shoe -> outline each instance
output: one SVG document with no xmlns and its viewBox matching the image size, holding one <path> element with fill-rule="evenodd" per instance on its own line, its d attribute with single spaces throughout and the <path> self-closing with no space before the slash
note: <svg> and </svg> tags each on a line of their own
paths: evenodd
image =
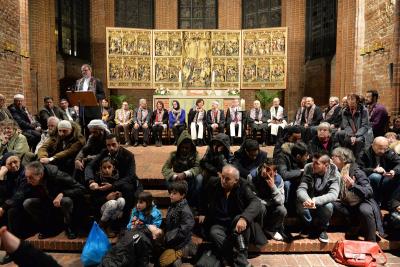
<svg viewBox="0 0 400 267">
<path fill-rule="evenodd" d="M 56 236 L 57 235 L 56 233 L 46 232 L 39 232 L 38 237 L 38 239 L 46 239 L 50 237 Z"/>
<path fill-rule="evenodd" d="M 125 145 L 130 146 L 131 146 L 131 142 L 129 141 L 125 143 Z"/>
<path fill-rule="evenodd" d="M 77 234 L 69 227 L 67 227 L 65 231 L 65 232 L 67 236 L 67 238 L 71 240 L 71 239 L 75 239 L 77 238 Z"/>
<path fill-rule="evenodd" d="M 4 265 L 9 263 L 13 261 L 10 255 L 7 253 L 0 261 L 0 265 Z"/>
<path fill-rule="evenodd" d="M 284 238 L 283 237 L 279 232 L 275 232 L 272 237 L 274 240 L 279 241 L 283 241 Z"/>
<path fill-rule="evenodd" d="M 262 144 L 262 147 L 266 147 L 266 143 L 264 141 Z"/>
<path fill-rule="evenodd" d="M 155 147 L 161 147 L 162 145 L 160 141 L 157 141 L 155 145 L 157 146 Z"/>
<path fill-rule="evenodd" d="M 138 142 L 135 142 L 134 145 L 134 147 L 137 147 L 139 145 Z"/>
<path fill-rule="evenodd" d="M 319 238 L 318 238 L 320 242 L 324 243 L 328 243 L 329 242 L 329 238 L 326 231 L 322 231 L 319 236 Z"/>
<path fill-rule="evenodd" d="M 143 143 L 142 147 L 143 145 L 143 147 L 147 147 L 147 143 Z"/>
<path fill-rule="evenodd" d="M 299 235 L 303 238 L 308 238 L 311 234 L 310 228 L 309 227 L 305 227 L 300 231 Z"/>
</svg>

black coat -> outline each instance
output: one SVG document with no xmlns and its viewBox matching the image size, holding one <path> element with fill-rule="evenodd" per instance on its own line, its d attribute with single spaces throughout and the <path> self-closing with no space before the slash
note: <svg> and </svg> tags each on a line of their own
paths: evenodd
<svg viewBox="0 0 400 267">
<path fill-rule="evenodd" d="M 81 118 L 84 112 L 85 122 L 85 125 L 89 124 L 90 120 L 95 119 L 101 119 L 101 109 L 100 104 L 99 106 L 93 107 L 82 107 L 80 112 L 80 116 Z M 105 98 L 105 93 L 103 87 L 103 85 L 100 79 L 93 77 L 96 86 L 94 90 L 97 102 L 98 102 Z M 83 78 L 76 82 L 77 89 L 80 90 L 79 85 Z M 82 111 L 83 109 L 84 111 L 83 113 Z"/>
<path fill-rule="evenodd" d="M 44 170 L 43 183 L 38 186 L 33 186 L 27 183 L 16 192 L 13 198 L 12 206 L 18 206 L 22 205 L 23 201 L 28 198 L 38 198 L 43 200 L 52 202 L 56 198 L 59 193 L 63 193 L 64 197 L 70 197 L 76 199 L 82 196 L 84 192 L 84 187 L 73 179 L 70 175 L 66 173 L 59 170 L 57 166 L 49 164 L 44 166 Z"/>
<path fill-rule="evenodd" d="M 218 110 L 220 111 L 220 115 L 219 120 L 218 127 L 223 127 L 224 129 L 225 125 L 225 118 L 224 111 L 222 110 Z M 206 120 L 207 123 L 210 127 L 212 124 L 212 114 L 213 110 L 209 110 L 207 111 Z"/>
<path fill-rule="evenodd" d="M 31 122 L 27 113 L 28 112 L 26 108 L 24 107 L 21 108 L 23 109 L 18 108 L 15 104 L 11 104 L 8 108 L 12 116 L 19 126 L 22 131 L 30 130 L 34 130 L 39 125 Z"/>
<path fill-rule="evenodd" d="M 304 166 L 302 166 L 292 157 L 291 153 L 291 149 L 294 144 L 292 143 L 287 142 L 282 145 L 282 150 L 276 157 L 275 164 L 276 162 L 277 167 L 277 171 L 281 176 L 284 181 L 288 181 L 295 180 L 301 181 L 299 180 L 301 179 L 303 172 L 300 170 L 304 168 Z"/>
<path fill-rule="evenodd" d="M 342 120 L 342 108 L 338 106 L 334 111 L 331 117 L 328 119 L 323 120 L 323 122 L 327 122 L 330 124 L 335 126 L 335 128 L 339 128 L 341 126 Z M 325 117 L 329 110 L 330 110 L 329 107 L 325 110 Z"/>
<path fill-rule="evenodd" d="M 111 157 L 115 160 L 116 164 L 116 168 L 119 174 L 119 180 L 113 183 L 113 188 L 120 188 L 123 184 L 132 185 L 136 186 L 138 179 L 136 174 L 136 170 L 135 159 L 134 155 L 123 147 L 119 147 L 119 149 L 115 155 L 110 155 L 107 149 L 105 149 L 94 159 L 89 163 L 85 169 L 85 178 L 86 182 L 93 180 L 95 180 L 96 174 L 100 168 L 101 161 L 107 157 Z"/>
<path fill-rule="evenodd" d="M 385 154 L 380 158 L 380 162 L 379 165 L 387 171 L 387 172 L 394 169 L 396 178 L 400 176 L 400 156 L 397 154 L 391 149 L 390 149 L 385 152 Z M 364 150 L 358 162 L 361 168 L 367 175 L 367 176 L 371 175 L 374 171 L 373 170 L 377 167 L 378 163 L 376 160 L 376 156 L 371 145 L 368 149 Z"/>
<path fill-rule="evenodd" d="M 320 108 L 321 107 L 315 106 L 314 113 L 311 121 L 308 126 L 318 126 L 323 119 L 322 112 Z M 301 125 L 304 125 L 305 123 L 305 117 L 303 116 L 306 116 L 306 107 L 302 115 Z"/>
<path fill-rule="evenodd" d="M 191 108 L 188 114 L 188 127 L 190 127 L 191 122 L 193 122 L 195 118 L 196 114 L 197 113 L 196 108 Z M 207 110 L 204 109 L 203 125 L 207 125 Z"/>
<path fill-rule="evenodd" d="M 168 112 L 165 108 L 164 111 L 162 119 L 162 123 L 168 125 L 168 122 L 169 116 Z M 157 109 L 155 109 L 152 113 L 151 120 L 151 122 L 153 125 L 156 119 Z"/>
<path fill-rule="evenodd" d="M 11 258 L 17 266 L 32 267 L 38 266 L 45 267 L 60 267 L 56 260 L 49 255 L 27 243 L 25 241 L 21 241 L 20 245 L 18 246 L 17 250 L 10 254 Z"/>
<path fill-rule="evenodd" d="M 328 142 L 328 145 L 326 150 L 317 136 L 314 136 L 308 146 L 308 152 L 312 155 L 316 153 L 321 154 L 326 154 L 330 156 L 331 156 L 333 149 L 336 149 L 334 148 L 338 147 L 338 143 L 334 141 L 334 140 L 333 136 L 331 136 Z"/>
<path fill-rule="evenodd" d="M 238 168 L 241 177 L 247 177 L 251 170 L 255 168 L 256 168 L 267 159 L 267 153 L 261 150 L 259 150 L 259 154 L 257 156 L 255 160 L 251 160 L 248 156 L 243 146 L 241 148 L 234 153 L 234 158 L 232 162 L 232 164 L 236 166 Z"/>
<path fill-rule="evenodd" d="M 53 116 L 53 113 L 46 107 L 45 107 L 39 111 L 39 123 L 41 124 L 41 128 L 43 129 L 47 129 L 47 121 L 49 117 Z M 54 114 L 58 119 L 62 120 L 67 119 L 67 117 L 65 113 L 59 108 L 54 106 L 53 109 Z"/>
<path fill-rule="evenodd" d="M 368 110 L 362 105 L 358 105 L 356 113 L 355 111 L 354 120 L 350 110 L 347 106 L 344 110 L 343 108 L 342 117 L 342 122 L 341 129 L 344 130 L 347 136 L 353 136 L 360 140 L 365 140 L 365 136 L 370 128 L 368 114 Z M 354 132 L 353 130 L 354 127 Z"/>
<path fill-rule="evenodd" d="M 172 203 L 168 209 L 166 217 L 165 230 L 165 241 L 167 248 L 172 248 L 176 250 L 180 249 L 187 245 L 191 241 L 192 235 L 192 230 L 195 223 L 193 215 L 189 206 L 186 199 L 184 199 L 177 203 Z"/>
</svg>

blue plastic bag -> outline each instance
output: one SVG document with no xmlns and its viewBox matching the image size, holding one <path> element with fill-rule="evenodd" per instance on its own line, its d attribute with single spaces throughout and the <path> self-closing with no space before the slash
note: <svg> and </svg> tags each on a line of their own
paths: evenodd
<svg viewBox="0 0 400 267">
<path fill-rule="evenodd" d="M 86 242 L 81 255 L 81 261 L 84 266 L 98 265 L 101 262 L 102 258 L 107 252 L 110 249 L 111 245 L 106 234 L 102 230 L 96 222 L 94 222 Z"/>
</svg>

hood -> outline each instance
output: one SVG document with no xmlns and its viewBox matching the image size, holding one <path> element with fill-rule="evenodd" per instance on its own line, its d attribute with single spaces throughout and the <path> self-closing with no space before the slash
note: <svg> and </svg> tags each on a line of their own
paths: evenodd
<svg viewBox="0 0 400 267">
<path fill-rule="evenodd" d="M 190 140 L 192 147 L 192 148 L 195 152 L 196 148 L 192 141 L 191 136 L 187 130 L 184 130 L 179 137 L 177 143 L 177 150 L 179 150 L 179 147 L 184 140 L 186 139 Z"/>
<path fill-rule="evenodd" d="M 283 152 L 289 155 L 291 155 L 291 150 L 294 145 L 294 143 L 290 142 L 284 142 L 286 143 L 282 144 L 281 148 Z"/>
<path fill-rule="evenodd" d="M 230 152 L 230 140 L 229 136 L 223 133 L 220 133 L 216 135 L 211 141 L 211 144 L 213 141 L 217 141 L 223 144 L 226 149 L 226 150 Z"/>
</svg>

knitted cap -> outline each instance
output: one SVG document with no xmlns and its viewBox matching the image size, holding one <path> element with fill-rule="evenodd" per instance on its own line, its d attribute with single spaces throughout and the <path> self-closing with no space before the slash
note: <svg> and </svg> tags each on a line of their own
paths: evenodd
<svg viewBox="0 0 400 267">
<path fill-rule="evenodd" d="M 58 129 L 72 129 L 72 123 L 71 125 L 70 121 L 66 120 L 61 120 L 58 124 Z"/>
<path fill-rule="evenodd" d="M 14 100 L 15 100 L 19 99 L 24 100 L 24 95 L 20 94 L 16 94 L 15 96 L 14 94 Z"/>
<path fill-rule="evenodd" d="M 95 120 L 91 120 L 89 124 L 87 125 L 88 129 L 97 128 L 101 129 L 107 132 L 107 133 L 111 133 L 110 132 L 106 124 L 100 119 L 93 119 Z"/>
</svg>

